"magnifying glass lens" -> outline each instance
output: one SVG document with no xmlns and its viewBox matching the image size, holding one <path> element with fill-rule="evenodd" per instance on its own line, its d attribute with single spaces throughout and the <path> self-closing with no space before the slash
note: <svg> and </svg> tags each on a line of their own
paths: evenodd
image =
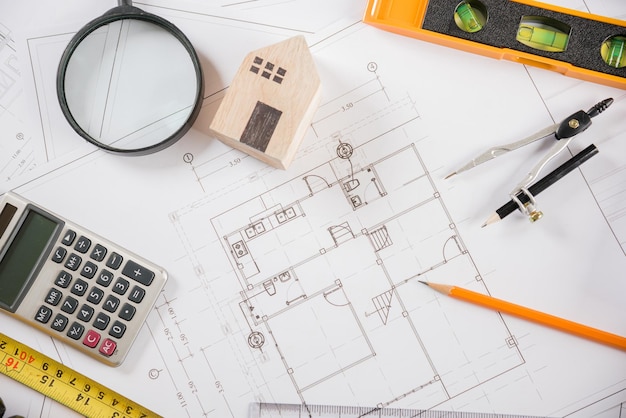
<svg viewBox="0 0 626 418">
<path fill-rule="evenodd" d="M 102 26 L 92 32 L 78 44 L 68 60 L 65 75 L 65 95 L 68 108 L 77 125 L 92 138 L 100 143 L 122 150 L 134 150 L 152 146 L 171 136 L 185 124 L 194 108 L 198 91 L 196 69 L 187 49 L 174 35 L 162 27 L 147 21 L 131 19 L 121 19 Z"/>
</svg>

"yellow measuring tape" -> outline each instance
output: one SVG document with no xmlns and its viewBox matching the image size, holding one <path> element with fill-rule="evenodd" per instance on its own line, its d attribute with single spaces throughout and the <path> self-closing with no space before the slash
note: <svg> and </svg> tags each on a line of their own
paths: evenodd
<svg viewBox="0 0 626 418">
<path fill-rule="evenodd" d="M 137 418 L 160 417 L 158 415 L 87 377 L 48 357 L 0 333 L 0 372 L 5 375 L 19 382 L 87 417 L 100 418 Z"/>
</svg>

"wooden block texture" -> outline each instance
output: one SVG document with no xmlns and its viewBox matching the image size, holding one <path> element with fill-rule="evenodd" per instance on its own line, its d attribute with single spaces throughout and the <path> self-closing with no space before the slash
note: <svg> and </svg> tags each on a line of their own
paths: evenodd
<svg viewBox="0 0 626 418">
<path fill-rule="evenodd" d="M 223 142 L 277 168 L 286 169 L 292 161 L 316 111 L 320 99 L 321 85 L 314 61 L 303 36 L 297 36 L 275 44 L 252 52 L 247 55 L 236 74 L 210 125 L 211 132 Z"/>
</svg>

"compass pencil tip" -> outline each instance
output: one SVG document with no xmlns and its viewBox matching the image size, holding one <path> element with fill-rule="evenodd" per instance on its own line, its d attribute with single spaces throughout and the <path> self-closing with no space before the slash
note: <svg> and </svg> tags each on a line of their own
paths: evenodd
<svg viewBox="0 0 626 418">
<path fill-rule="evenodd" d="M 449 174 L 445 177 L 444 176 L 444 180 L 449 178 L 457 174 L 458 173 L 454 172 Z"/>
<path fill-rule="evenodd" d="M 482 228 L 495 223 L 501 220 L 500 216 L 496 213 L 492 213 L 487 220 L 485 220 L 481 227 Z"/>
</svg>

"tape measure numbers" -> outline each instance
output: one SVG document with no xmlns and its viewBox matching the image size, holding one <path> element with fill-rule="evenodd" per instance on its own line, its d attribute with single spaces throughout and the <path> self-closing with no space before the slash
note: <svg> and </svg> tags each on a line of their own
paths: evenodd
<svg viewBox="0 0 626 418">
<path fill-rule="evenodd" d="M 354 418 L 473 418 L 540 418 L 535 416 L 500 414 L 470 412 L 426 410 L 391 408 L 364 407 L 358 406 L 316 405 L 286 404 L 264 403 L 257 403 L 250 406 L 250 411 L 249 418 Z"/>
<path fill-rule="evenodd" d="M 0 372 L 9 377 L 87 417 L 100 418 L 139 418 L 158 417 L 158 415 L 136 403 L 56 361 L 0 333 Z"/>
</svg>

